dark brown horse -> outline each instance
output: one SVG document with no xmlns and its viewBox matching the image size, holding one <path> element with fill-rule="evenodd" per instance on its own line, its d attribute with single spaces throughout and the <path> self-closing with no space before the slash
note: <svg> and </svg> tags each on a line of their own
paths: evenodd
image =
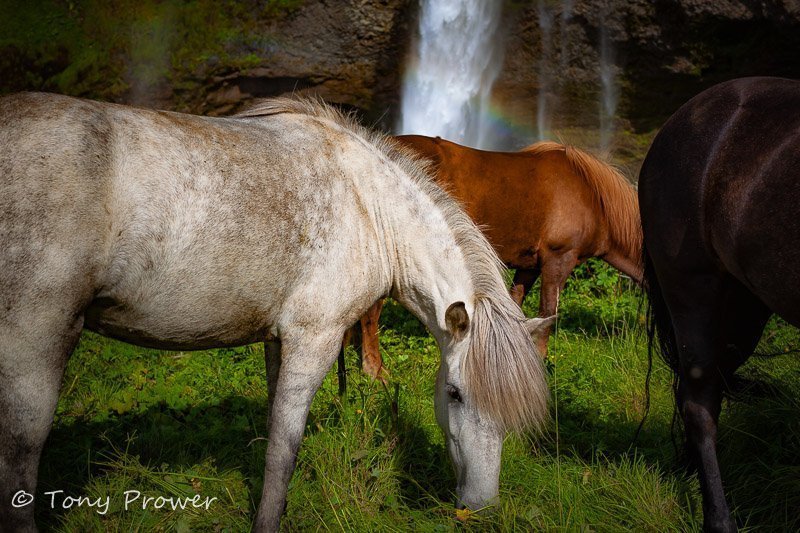
<svg viewBox="0 0 800 533">
<path fill-rule="evenodd" d="M 469 148 L 438 138 L 410 135 L 394 137 L 402 145 L 434 163 L 437 183 L 460 201 L 474 221 L 482 227 L 487 237 L 508 267 L 516 270 L 511 296 L 520 304 L 538 277 L 542 277 L 539 315 L 547 318 L 556 314 L 559 295 L 569 275 L 576 266 L 590 257 L 599 257 L 639 282 L 641 278 L 641 232 L 636 192 L 620 173 L 600 160 L 574 147 L 552 142 L 537 143 L 520 152 L 491 152 Z M 377 302 L 361 320 L 363 345 L 362 369 L 373 377 L 381 376 L 382 364 L 378 348 L 378 320 L 382 302 Z M 546 355 L 549 325 L 538 340 L 540 354 Z"/>
<path fill-rule="evenodd" d="M 716 438 L 722 391 L 735 370 L 752 354 L 770 315 L 775 312 L 797 327 L 800 321 L 800 82 L 773 78 L 747 78 L 720 84 L 698 95 L 674 114 L 656 137 L 642 168 L 639 185 L 645 248 L 645 282 L 651 302 L 652 323 L 660 341 L 663 356 L 676 374 L 676 404 L 684 423 L 688 455 L 698 469 L 703 497 L 704 529 L 714 531 L 735 531 L 724 494 L 716 451 Z"/>
</svg>

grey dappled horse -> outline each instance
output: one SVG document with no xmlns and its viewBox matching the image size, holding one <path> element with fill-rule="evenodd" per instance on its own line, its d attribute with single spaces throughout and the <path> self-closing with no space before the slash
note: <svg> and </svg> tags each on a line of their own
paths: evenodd
<svg viewBox="0 0 800 533">
<path fill-rule="evenodd" d="M 311 400 L 336 357 L 343 334 L 377 299 L 391 294 L 418 317 L 435 336 L 442 353 L 436 391 L 436 410 L 457 474 L 459 504 L 479 509 L 497 497 L 503 431 L 539 425 L 546 416 L 547 389 L 542 364 L 528 333 L 540 323 L 526 320 L 505 289 L 500 261 L 472 222 L 429 178 L 420 162 L 387 140 L 363 130 L 324 105 L 277 99 L 239 117 L 210 118 L 138 109 L 47 94 L 21 94 L 0 99 L 0 473 L 0 526 L 3 530 L 34 531 L 33 506 L 16 508 L 9 504 L 16 490 L 35 493 L 39 457 L 53 418 L 64 368 L 83 328 L 150 348 L 191 350 L 265 341 L 270 413 L 264 487 L 254 527 L 260 531 L 277 530 Z"/>
</svg>

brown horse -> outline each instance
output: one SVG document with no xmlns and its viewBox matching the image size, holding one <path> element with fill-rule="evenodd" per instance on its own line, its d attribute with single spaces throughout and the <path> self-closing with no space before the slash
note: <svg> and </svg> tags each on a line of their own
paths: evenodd
<svg viewBox="0 0 800 533">
<path fill-rule="evenodd" d="M 519 152 L 493 152 L 474 149 L 441 139 L 414 135 L 394 137 L 403 146 L 433 162 L 437 183 L 460 201 L 475 222 L 482 227 L 488 239 L 508 267 L 516 270 L 511 293 L 520 306 L 525 296 L 540 275 L 542 279 L 539 315 L 547 318 L 556 314 L 559 295 L 569 275 L 576 266 L 590 257 L 598 257 L 637 281 L 641 282 L 641 229 L 636 191 L 621 174 L 610 166 L 578 148 L 553 142 L 539 142 Z M 382 304 L 379 300 L 361 320 L 363 347 L 362 368 L 369 376 L 380 377 L 383 368 L 378 348 L 378 320 Z M 549 325 L 537 341 L 542 355 L 546 355 Z"/>
</svg>

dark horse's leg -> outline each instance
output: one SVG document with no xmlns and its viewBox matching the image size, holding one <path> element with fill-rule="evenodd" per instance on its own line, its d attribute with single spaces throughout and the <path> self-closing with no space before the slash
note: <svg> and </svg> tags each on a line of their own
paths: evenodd
<svg viewBox="0 0 800 533">
<path fill-rule="evenodd" d="M 344 395 L 347 389 L 347 380 L 345 356 L 346 347 L 352 344 L 357 351 L 361 351 L 360 330 L 360 325 L 356 324 L 345 331 L 342 342 L 340 351 L 337 360 L 337 368 L 338 390 L 340 396 Z"/>
<path fill-rule="evenodd" d="M 539 276 L 540 272 L 539 268 L 537 267 L 533 269 L 516 269 L 510 291 L 512 299 L 521 307 L 525 297 L 535 283 Z"/>
<path fill-rule="evenodd" d="M 727 288 L 722 323 L 725 352 L 721 364 L 722 375 L 728 377 L 752 355 L 761 337 L 764 328 L 772 313 L 768 307 L 737 281 L 731 280 Z"/>
<path fill-rule="evenodd" d="M 337 359 L 337 368 L 338 390 L 340 396 L 343 396 L 346 392 L 347 387 L 346 376 L 346 370 L 345 353 L 346 347 L 350 344 L 352 337 L 352 329 L 348 329 L 344 336 L 340 350 Z"/>
<path fill-rule="evenodd" d="M 680 363 L 676 402 L 685 425 L 687 450 L 691 461 L 698 471 L 703 497 L 705 530 L 727 532 L 736 530 L 724 494 L 717 454 L 717 430 L 723 389 L 735 370 L 753 352 L 770 313 L 764 305 L 747 292 L 740 284 L 728 276 L 722 277 L 717 274 L 700 275 L 694 274 L 680 281 L 679 289 L 664 295 L 670 311 Z"/>
<path fill-rule="evenodd" d="M 710 274 L 705 276 L 696 276 L 669 283 L 661 277 L 661 287 L 670 286 L 679 288 L 664 295 L 672 320 L 679 360 L 678 377 L 678 387 L 676 394 L 677 407 L 685 425 L 686 445 L 690 461 L 697 468 L 703 497 L 704 529 L 708 531 L 730 532 L 736 529 L 731 517 L 724 495 L 716 449 L 718 419 L 720 411 L 723 380 L 719 366 L 721 358 L 720 340 L 715 339 L 715 332 L 720 332 L 720 304 L 723 290 L 721 279 Z"/>
<path fill-rule="evenodd" d="M 387 371 L 382 364 L 382 359 L 379 348 L 379 336 L 378 332 L 380 315 L 383 307 L 384 300 L 380 299 L 368 309 L 358 324 L 351 328 L 346 332 L 338 359 L 338 366 L 339 392 L 342 396 L 346 390 L 346 374 L 344 352 L 347 345 L 360 334 L 361 367 L 364 372 L 371 377 L 385 382 L 384 375 Z"/>
</svg>

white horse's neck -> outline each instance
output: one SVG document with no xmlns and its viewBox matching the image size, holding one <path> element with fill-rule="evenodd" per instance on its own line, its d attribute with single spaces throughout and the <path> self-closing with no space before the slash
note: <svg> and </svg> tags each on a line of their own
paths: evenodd
<svg viewBox="0 0 800 533">
<path fill-rule="evenodd" d="M 437 337 L 445 328 L 444 314 L 450 304 L 461 300 L 471 314 L 474 291 L 472 280 L 461 249 L 441 210 L 430 197 L 415 184 L 410 182 L 399 184 L 403 190 L 393 202 L 395 208 L 385 213 L 390 231 L 386 237 L 392 241 L 388 247 L 392 273 L 392 296 L 422 320 L 426 327 Z"/>
</svg>

